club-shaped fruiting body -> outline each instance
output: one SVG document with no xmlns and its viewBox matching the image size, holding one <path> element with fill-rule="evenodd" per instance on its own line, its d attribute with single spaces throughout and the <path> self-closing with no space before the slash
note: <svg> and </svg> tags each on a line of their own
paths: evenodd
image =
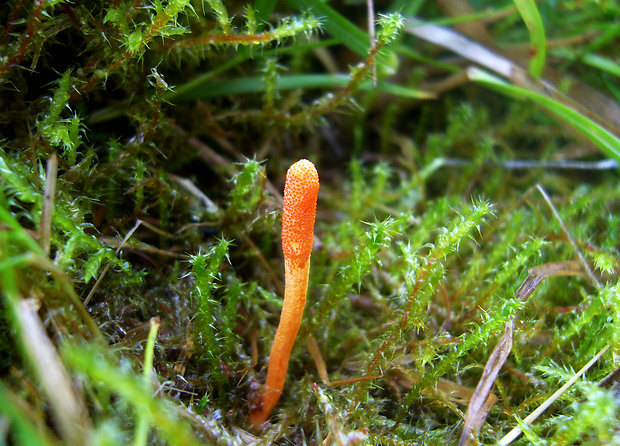
<svg viewBox="0 0 620 446">
<path fill-rule="evenodd" d="M 283 202 L 282 219 L 282 243 L 285 265 L 285 293 L 280 321 L 272 346 L 269 359 L 267 376 L 260 401 L 250 415 L 250 424 L 257 426 L 265 422 L 271 413 L 281 395 L 286 377 L 290 354 L 300 326 L 305 304 L 313 239 L 313 235 L 319 185 L 318 173 L 312 162 L 302 159 L 291 166 L 287 171 Z"/>
</svg>

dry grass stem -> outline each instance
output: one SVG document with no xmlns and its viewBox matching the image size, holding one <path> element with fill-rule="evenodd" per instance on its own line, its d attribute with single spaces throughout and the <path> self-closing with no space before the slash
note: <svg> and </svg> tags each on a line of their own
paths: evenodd
<svg viewBox="0 0 620 446">
<path fill-rule="evenodd" d="M 109 268 L 109 264 L 106 264 L 104 268 L 95 283 L 86 297 L 83 302 L 84 306 L 88 305 L 101 281 L 102 281 Z M 127 233 L 116 249 L 115 254 L 118 255 L 120 251 L 125 244 L 133 234 L 143 222 L 141 220 L 137 220 L 135 224 L 131 230 Z"/>
<path fill-rule="evenodd" d="M 550 208 L 555 218 L 558 222 L 578 257 L 587 276 L 592 283 L 597 288 L 601 288 L 601 284 L 592 271 L 589 265 L 563 221 L 549 197 L 540 184 L 536 186 Z"/>
<path fill-rule="evenodd" d="M 39 232 L 39 243 L 45 253 L 49 255 L 50 251 L 50 246 L 52 225 L 52 221 L 54 206 L 56 191 L 56 187 L 58 164 L 58 160 L 56 155 L 52 154 L 48 160 L 46 172 L 45 192 L 43 198 L 43 207 L 41 215 L 41 222 Z"/>
<path fill-rule="evenodd" d="M 79 390 L 73 386 L 70 376 L 58 355 L 56 348 L 50 340 L 37 313 L 38 309 L 37 300 L 32 299 L 20 299 L 16 309 L 18 318 L 24 334 L 22 341 L 31 363 L 42 385 L 55 422 L 66 444 L 77 445 L 86 444 L 91 428 L 87 409 Z"/>
<path fill-rule="evenodd" d="M 522 421 L 527 425 L 531 424 L 564 393 L 574 384 L 576 383 L 581 376 L 589 370 L 610 347 L 608 344 L 598 353 L 569 380 L 552 395 L 547 400 Z M 517 426 L 501 439 L 498 444 L 501 446 L 507 446 L 519 437 L 523 430 Z"/>
</svg>

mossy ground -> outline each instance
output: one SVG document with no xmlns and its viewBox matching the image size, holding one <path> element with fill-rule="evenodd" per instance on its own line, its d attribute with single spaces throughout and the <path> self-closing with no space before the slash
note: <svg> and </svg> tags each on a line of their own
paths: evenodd
<svg viewBox="0 0 620 446">
<path fill-rule="evenodd" d="M 519 444 L 620 444 L 620 289 L 618 285 L 620 234 L 618 40 L 620 9 L 614 2 L 449 2 L 399 1 L 374 3 L 378 19 L 374 49 L 368 46 L 365 3 L 304 0 L 236 2 L 174 0 L 83 2 L 13 0 L 0 7 L 0 378 L 0 443 L 25 445 L 208 444 L 496 444 L 602 350 L 603 355 L 515 441 Z M 286 388 L 267 426 L 252 431 L 246 417 L 258 399 L 283 295 L 283 264 L 279 235 L 283 179 L 288 166 L 301 157 L 314 161 L 321 181 L 307 309 L 289 367 Z M 457 31 L 480 46 L 443 47 L 433 39 L 443 30 Z M 484 376 L 493 387 L 488 417 L 474 406 L 486 400 Z M 427 36 L 417 36 L 412 16 L 435 26 Z M 503 59 L 514 69 L 510 77 L 492 77 Z M 461 432 L 469 422 L 479 423 L 471 438 Z M 490 65 L 480 61 L 482 48 L 492 52 Z M 504 358 L 488 360 L 497 344 Z"/>
</svg>

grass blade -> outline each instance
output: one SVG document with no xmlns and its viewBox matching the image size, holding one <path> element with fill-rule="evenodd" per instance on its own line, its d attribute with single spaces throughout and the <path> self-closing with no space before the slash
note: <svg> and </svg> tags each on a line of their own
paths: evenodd
<svg viewBox="0 0 620 446">
<path fill-rule="evenodd" d="M 0 383 L 0 410 L 3 419 L 9 422 L 13 431 L 12 438 L 15 445 L 42 446 L 48 446 L 59 445 L 60 443 L 50 436 L 47 429 L 43 429 L 32 420 L 32 414 L 28 414 L 29 409 L 22 399 L 6 388 L 4 383 Z M 3 432 L 3 438 L 7 433 Z M 7 443 L 2 442 L 3 445 Z"/>
<path fill-rule="evenodd" d="M 620 139 L 609 131 L 577 111 L 551 98 L 539 93 L 520 87 L 510 84 L 499 78 L 487 72 L 475 67 L 470 67 L 467 71 L 469 79 L 473 81 L 481 84 L 514 98 L 521 99 L 525 98 L 530 99 L 542 106 L 572 126 L 609 156 L 613 157 L 615 160 L 620 161 Z"/>
<path fill-rule="evenodd" d="M 314 0 L 286 0 L 286 3 L 291 7 L 299 11 L 306 10 L 311 10 L 314 16 L 321 18 L 324 24 L 324 29 L 343 44 L 361 57 L 367 57 L 369 49 L 369 38 L 367 34 L 335 10 L 326 4 L 322 2 Z"/>
<path fill-rule="evenodd" d="M 521 17 L 525 23 L 530 35 L 531 50 L 532 56 L 530 60 L 529 71 L 531 75 L 537 78 L 541 77 L 544 68 L 546 56 L 546 40 L 544 26 L 534 0 L 513 0 Z"/>
<path fill-rule="evenodd" d="M 81 348 L 65 345 L 64 356 L 67 362 L 73 370 L 86 376 L 92 381 L 109 392 L 113 392 L 128 403 L 135 407 L 137 411 L 149 413 L 154 426 L 157 426 L 157 432 L 173 445 L 181 445 L 196 444 L 196 440 L 190 430 L 187 421 L 179 417 L 177 413 L 169 404 L 165 398 L 156 398 L 150 393 L 144 391 L 143 378 L 135 375 L 129 370 L 117 367 L 103 357 L 100 351 L 93 346 Z"/>
<path fill-rule="evenodd" d="M 265 84 L 262 76 L 253 76 L 242 78 L 206 82 L 186 94 L 177 96 L 174 100 L 179 101 L 210 98 L 244 94 L 261 93 L 265 91 Z M 350 76 L 345 74 L 304 74 L 278 77 L 275 88 L 279 90 L 332 88 L 347 86 L 350 81 Z M 379 83 L 377 89 L 386 93 L 407 98 L 422 99 L 434 99 L 434 94 L 424 91 L 389 83 Z M 372 88 L 372 82 L 365 82 L 360 85 L 360 89 L 367 90 Z"/>
<path fill-rule="evenodd" d="M 286 0 L 287 5 L 301 12 L 306 10 L 311 11 L 313 15 L 321 19 L 322 27 L 325 30 L 333 37 L 358 55 L 363 59 L 367 57 L 370 50 L 369 37 L 368 33 L 364 32 L 345 17 L 323 2 L 316 0 Z M 376 64 L 379 69 L 388 70 L 393 70 L 394 60 L 393 52 L 384 47 L 376 56 Z"/>
<path fill-rule="evenodd" d="M 608 58 L 599 55 L 593 54 L 586 54 L 582 59 L 585 64 L 598 69 L 609 73 L 617 77 L 620 77 L 620 64 Z"/>
</svg>

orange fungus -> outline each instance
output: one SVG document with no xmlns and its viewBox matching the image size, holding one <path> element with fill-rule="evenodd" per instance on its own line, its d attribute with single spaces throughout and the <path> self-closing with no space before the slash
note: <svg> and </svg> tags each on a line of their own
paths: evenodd
<svg viewBox="0 0 620 446">
<path fill-rule="evenodd" d="M 285 383 L 289 359 L 302 319 L 305 303 L 308 283 L 310 260 L 313 242 L 313 234 L 319 184 L 318 173 L 312 162 L 302 159 L 291 166 L 287 172 L 284 192 L 282 218 L 282 242 L 285 265 L 285 292 L 281 316 L 270 353 L 267 375 L 260 401 L 250 413 L 250 423 L 256 428 L 266 421 L 279 399 Z"/>
<path fill-rule="evenodd" d="M 283 202 L 282 229 L 282 246 L 285 259 L 294 262 L 305 263 L 310 256 L 313 242 L 313 235 L 319 185 L 318 173 L 313 163 L 303 158 L 291 166 L 287 171 Z"/>
</svg>

